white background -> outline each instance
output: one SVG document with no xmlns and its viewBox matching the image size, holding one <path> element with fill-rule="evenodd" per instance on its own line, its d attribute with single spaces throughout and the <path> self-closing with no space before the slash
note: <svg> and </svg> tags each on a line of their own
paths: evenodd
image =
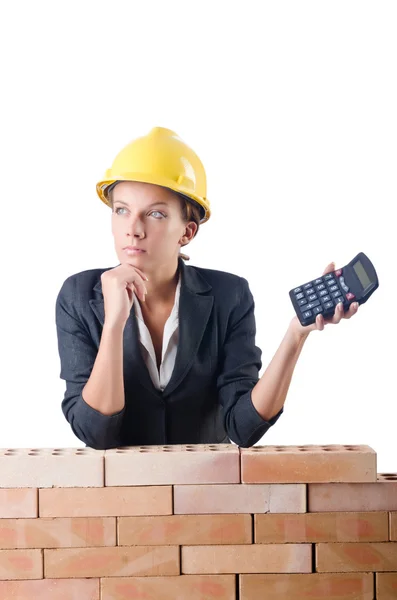
<svg viewBox="0 0 397 600">
<path fill-rule="evenodd" d="M 321 275 L 329 261 L 341 268 L 362 250 L 377 269 L 380 286 L 353 318 L 310 334 L 297 363 L 281 419 L 258 444 L 367 444 L 377 451 L 378 472 L 397 472 L 396 332 L 396 249 L 395 222 L 397 145 L 397 8 L 394 1 L 295 1 L 254 2 L 175 1 L 37 2 L 10 2 L 2 7 L 0 47 L 2 82 L 0 119 L 1 199 L 1 351 L 0 447 L 82 447 L 60 410 L 66 383 L 61 379 L 55 322 L 55 299 L 66 277 L 87 269 L 118 266 L 111 233 L 111 211 L 98 198 L 94 188 L 121 148 L 156 125 L 172 129 L 195 150 L 205 165 L 212 216 L 185 250 L 194 265 L 237 273 L 248 280 L 256 302 L 257 344 L 262 350 L 262 375 L 278 347 L 294 314 L 288 293 L 291 288 Z"/>
</svg>

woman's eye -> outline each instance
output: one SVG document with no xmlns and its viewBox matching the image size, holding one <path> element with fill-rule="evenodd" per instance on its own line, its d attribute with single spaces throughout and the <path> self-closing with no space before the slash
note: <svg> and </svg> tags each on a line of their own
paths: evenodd
<svg viewBox="0 0 397 600">
<path fill-rule="evenodd" d="M 123 207 L 116 207 L 115 210 L 115 214 L 119 215 L 119 210 L 127 210 Z M 156 213 L 162 217 L 166 217 L 161 212 L 157 211 L 152 211 L 148 214 L 151 214 Z"/>
</svg>

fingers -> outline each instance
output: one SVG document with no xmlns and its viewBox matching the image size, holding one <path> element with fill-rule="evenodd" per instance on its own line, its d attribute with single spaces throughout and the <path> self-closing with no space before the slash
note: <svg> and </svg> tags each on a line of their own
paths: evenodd
<svg viewBox="0 0 397 600">
<path fill-rule="evenodd" d="M 344 316 L 344 309 L 343 304 L 342 302 L 338 302 L 335 308 L 335 310 L 333 318 L 333 322 L 336 324 L 338 324 Z"/>
<path fill-rule="evenodd" d="M 143 284 L 143 286 L 138 283 L 138 279 L 133 283 L 129 283 L 128 285 L 133 292 L 138 296 L 140 300 L 144 302 L 145 300 L 145 296 L 147 293 L 146 287 Z"/>
<path fill-rule="evenodd" d="M 357 302 L 355 302 L 350 305 L 349 309 L 345 314 L 344 318 L 348 319 L 350 318 L 357 313 L 358 309 L 358 305 L 359 306 Z"/>
<path fill-rule="evenodd" d="M 139 298 L 143 301 L 145 301 L 145 295 L 148 293 L 145 284 L 138 273 L 137 273 L 135 279 L 134 277 L 133 281 L 128 283 L 128 285 L 132 291 L 136 293 Z"/>
<path fill-rule="evenodd" d="M 130 267 L 132 271 L 131 275 L 128 276 L 129 281 L 128 284 L 132 291 L 136 293 L 139 298 L 143 301 L 145 301 L 145 296 L 148 292 L 144 281 L 148 280 L 147 276 L 142 270 L 137 267 L 130 265 L 127 262 L 126 265 Z"/>
<path fill-rule="evenodd" d="M 145 301 L 145 295 L 148 293 L 145 284 L 140 280 L 138 279 L 134 281 L 134 285 L 139 287 L 140 297 L 143 300 L 141 301 Z"/>
<path fill-rule="evenodd" d="M 325 325 L 324 323 L 324 319 L 322 315 L 318 314 L 316 317 L 316 326 L 317 330 L 321 331 L 323 330 Z"/>
<path fill-rule="evenodd" d="M 332 262 L 330 263 L 329 263 L 322 274 L 323 275 L 327 274 L 334 271 L 335 269 L 335 264 L 336 263 Z"/>
</svg>

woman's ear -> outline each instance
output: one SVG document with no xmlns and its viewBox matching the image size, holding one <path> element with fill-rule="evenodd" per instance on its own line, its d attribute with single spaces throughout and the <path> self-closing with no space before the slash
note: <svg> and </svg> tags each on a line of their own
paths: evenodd
<svg viewBox="0 0 397 600">
<path fill-rule="evenodd" d="M 192 221 L 186 226 L 184 238 L 185 237 L 188 241 L 190 241 L 194 238 L 196 233 L 198 229 L 197 224 L 193 221 Z"/>
</svg>

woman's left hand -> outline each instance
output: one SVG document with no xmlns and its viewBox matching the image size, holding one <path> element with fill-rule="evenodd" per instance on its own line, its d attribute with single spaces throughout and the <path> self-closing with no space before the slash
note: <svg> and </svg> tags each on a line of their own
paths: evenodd
<svg viewBox="0 0 397 600">
<path fill-rule="evenodd" d="M 291 320 L 290 327 L 299 335 L 303 337 L 311 332 L 311 331 L 316 330 L 322 331 L 327 324 L 338 324 L 343 319 L 350 319 L 358 310 L 358 303 L 353 301 L 348 310 L 344 312 L 343 304 L 339 303 L 336 305 L 334 315 L 324 318 L 322 314 L 318 314 L 314 323 L 306 326 L 302 326 L 297 316 L 296 316 Z M 335 267 L 334 263 L 330 263 L 324 271 L 322 275 L 335 271 Z"/>
</svg>

